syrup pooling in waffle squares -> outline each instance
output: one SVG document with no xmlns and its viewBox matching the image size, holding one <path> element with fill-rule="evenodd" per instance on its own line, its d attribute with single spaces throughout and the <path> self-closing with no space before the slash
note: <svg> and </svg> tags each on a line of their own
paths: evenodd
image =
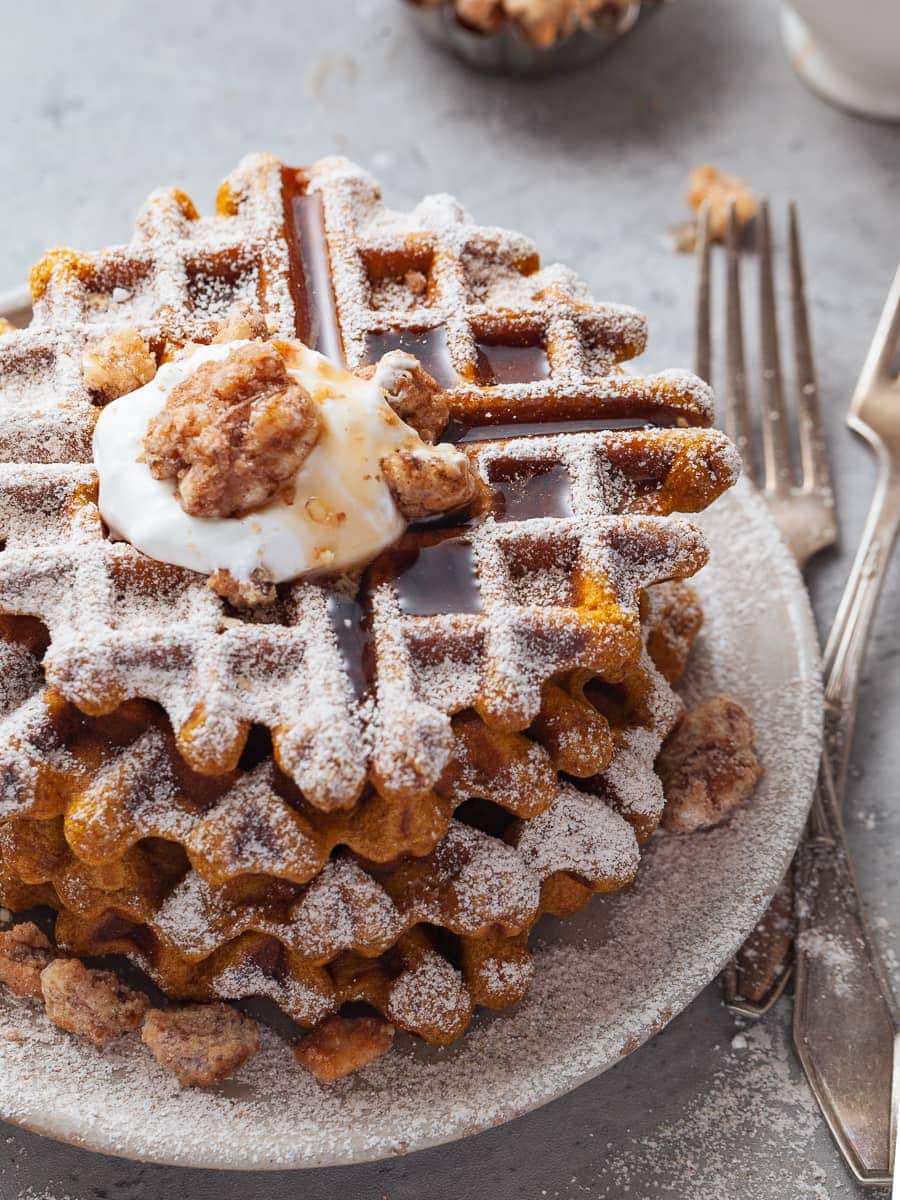
<svg viewBox="0 0 900 1200">
<path fill-rule="evenodd" d="M 571 488 L 573 514 L 544 516 L 539 503 L 527 521 L 485 522 L 470 547 L 479 589 L 462 612 L 389 617 L 389 602 L 369 618 L 367 659 L 375 662 L 380 706 L 354 704 L 350 691 L 363 673 L 334 643 L 334 623 L 344 647 L 356 637 L 333 590 L 316 584 L 285 585 L 280 620 L 221 626 L 226 607 L 205 593 L 202 580 L 166 565 L 152 568 L 126 544 L 108 541 L 94 505 L 92 468 L 19 466 L 6 469 L 8 523 L 20 532 L 9 540 L 0 603 L 40 609 L 54 637 L 45 665 L 51 682 L 87 711 L 100 711 L 137 692 L 165 706 L 186 756 L 197 769 L 221 772 L 235 764 L 250 723 L 270 726 L 280 763 L 311 800 L 327 806 L 354 804 L 367 776 L 394 791 L 427 791 L 449 753 L 449 712 L 415 695 L 415 653 L 425 644 L 432 665 L 451 625 L 471 660 L 467 701 L 499 725 L 524 727 L 534 717 L 540 681 L 519 679 L 536 659 L 544 677 L 581 665 L 614 672 L 637 652 L 636 595 L 658 574 L 692 574 L 704 553 L 693 530 L 656 514 L 701 508 L 733 478 L 734 458 L 722 436 L 700 427 L 585 434 L 580 482 Z M 699 424 L 708 419 L 708 393 L 700 382 L 678 374 L 643 379 L 623 376 L 614 365 L 643 346 L 643 321 L 630 310 L 593 305 L 566 271 L 537 272 L 534 248 L 523 238 L 473 226 L 449 198 L 431 199 L 412 214 L 388 213 L 368 177 L 341 162 L 327 161 L 300 178 L 256 159 L 223 190 L 225 216 L 203 220 L 181 195 L 159 195 L 148 204 L 131 248 L 93 256 L 51 256 L 35 274 L 38 327 L 6 340 L 58 343 L 43 352 L 70 367 L 78 344 L 60 352 L 59 341 L 85 339 L 85 318 L 95 319 L 94 333 L 134 324 L 161 356 L 175 341 L 213 337 L 229 300 L 248 297 L 251 279 L 271 324 L 284 333 L 289 320 L 307 338 L 334 349 L 336 337 L 350 366 L 359 366 L 376 349 L 418 349 L 436 374 L 457 376 L 446 395 L 451 424 L 464 442 L 521 427 L 660 421 Z M 520 453 L 509 443 L 506 468 L 530 497 L 529 473 L 545 476 L 556 452 L 550 440 Z M 552 577 L 559 557 L 572 572 L 574 593 L 554 604 L 546 586 L 529 595 L 527 581 Z M 657 543 L 644 569 L 620 559 L 615 542 L 629 542 L 638 520 L 645 543 Z M 504 378 L 521 371 L 520 350 L 533 381 L 484 385 L 484 362 L 501 362 Z M 427 286 L 407 309 L 395 295 L 417 264 Z M 98 412 L 82 384 L 82 394 L 58 397 L 68 414 L 82 408 L 91 422 Z M 211 682 L 236 672 L 247 681 L 240 696 Z M 29 481 L 52 512 L 35 522 Z M 18 570 L 17 539 L 30 563 Z"/>
<path fill-rule="evenodd" d="M 62 940 L 75 951 L 125 949 L 174 994 L 203 998 L 267 994 L 308 1025 L 352 998 L 366 998 L 400 1026 L 440 1041 L 457 1035 L 476 1002 L 501 1005 L 519 997 L 528 973 L 527 931 L 541 911 L 573 911 L 594 891 L 624 886 L 637 866 L 637 845 L 657 824 L 663 798 L 652 762 L 678 706 L 642 648 L 640 598 L 661 580 L 690 577 L 706 557 L 700 533 L 671 513 L 700 511 L 734 480 L 736 456 L 724 437 L 709 429 L 709 390 L 684 373 L 627 376 L 617 364 L 644 348 L 644 321 L 631 310 L 594 303 L 570 271 L 540 266 L 528 239 L 475 225 L 450 197 L 431 197 L 410 214 L 387 211 L 371 178 L 341 159 L 298 173 L 260 155 L 245 161 L 220 191 L 218 216 L 202 219 L 183 193 L 160 192 L 147 203 L 129 246 L 90 255 L 53 251 L 34 272 L 35 318 L 30 328 L 0 337 L 2 395 L 0 608 L 31 625 L 10 632 L 11 654 L 34 660 L 6 719 L 1 819 L 3 896 L 58 908 Z M 324 352 L 343 396 L 359 387 L 395 415 L 427 458 L 435 442 L 454 443 L 474 483 L 466 506 L 429 521 L 393 491 L 399 528 L 386 551 L 348 578 L 268 564 L 262 579 L 232 562 L 239 589 L 210 591 L 206 577 L 225 564 L 113 539 L 101 518 L 91 444 L 98 421 L 151 393 L 172 392 L 250 346 L 253 357 L 322 363 L 307 346 Z M 424 370 L 438 382 L 410 395 L 404 382 Z M 193 520 L 258 521 L 259 511 Z M 457 998 L 439 1020 L 439 987 Z M 455 940 L 449 957 L 432 928 Z"/>
</svg>

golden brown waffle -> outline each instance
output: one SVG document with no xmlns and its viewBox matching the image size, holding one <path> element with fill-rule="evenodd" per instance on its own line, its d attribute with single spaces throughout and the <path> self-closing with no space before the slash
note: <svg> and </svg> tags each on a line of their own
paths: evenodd
<svg viewBox="0 0 900 1200">
<path fill-rule="evenodd" d="M 40 616 L 51 632 L 45 668 L 49 682 L 87 713 L 102 713 L 137 695 L 164 706 L 188 763 L 215 775 L 234 768 L 253 722 L 271 729 L 279 763 L 313 805 L 326 809 L 353 805 L 369 780 L 389 795 L 423 794 L 433 786 L 450 755 L 452 713 L 471 705 L 495 728 L 524 729 L 537 715 L 542 682 L 580 666 L 616 679 L 638 652 L 637 598 L 643 586 L 696 571 L 705 553 L 699 534 L 665 513 L 699 510 L 732 482 L 737 460 L 727 440 L 707 429 L 609 430 L 473 445 L 473 454 L 506 521 L 481 521 L 455 538 L 443 531 L 459 579 L 474 571 L 472 587 L 443 613 L 390 593 L 397 580 L 383 579 L 349 612 L 329 587 L 306 583 L 286 587 L 275 621 L 235 620 L 195 574 L 149 561 L 126 544 L 109 542 L 96 508 L 94 469 L 85 461 L 94 412 L 77 370 L 80 347 L 89 336 L 135 323 L 161 354 L 169 342 L 208 338 L 231 301 L 253 295 L 281 332 L 300 334 L 344 355 L 350 366 L 397 344 L 414 349 L 449 382 L 452 417 L 463 439 L 503 435 L 534 423 L 551 431 L 572 420 L 703 423 L 709 419 L 709 392 L 696 378 L 675 373 L 645 379 L 623 375 L 614 364 L 643 348 L 644 322 L 633 310 L 592 304 L 572 274 L 554 267 L 539 272 L 534 247 L 520 236 L 474 226 L 449 197 L 430 198 L 408 215 L 385 210 L 372 180 L 343 160 L 327 160 L 299 176 L 260 156 L 247 162 L 222 188 L 219 218 L 199 218 L 183 194 L 158 193 L 146 204 L 130 247 L 88 255 L 54 251 L 34 272 L 35 318 L 31 328 L 0 342 L 0 370 L 17 417 L 0 475 L 0 525 L 7 547 L 0 564 L 0 608 Z M 364 613 L 377 700 L 373 707 L 352 642 Z M 399 581 L 409 592 L 437 535 L 411 535 L 421 561 Z M 560 512 L 557 494 L 542 498 L 541 481 L 570 473 L 567 508 Z M 403 281 L 415 270 L 427 282 L 407 307 Z M 509 479 L 522 492 L 524 515 L 509 517 Z M 536 379 L 487 385 L 498 373 Z M 429 664 L 427 695 L 419 683 L 421 662 Z M 566 570 L 572 587 L 548 587 Z M 217 682 L 238 675 L 240 690 Z"/>
<path fill-rule="evenodd" d="M 314 583 L 289 584 L 274 620 L 266 623 L 229 618 L 222 602 L 191 572 L 151 562 L 132 547 L 106 539 L 90 485 L 58 482 L 49 499 L 55 513 L 35 512 L 37 494 L 48 505 L 48 491 L 4 480 L 0 470 L 0 504 L 7 547 L 0 561 L 0 605 L 41 617 L 52 635 L 43 666 L 49 683 L 84 712 L 98 716 L 139 695 L 165 707 L 184 757 L 196 771 L 217 776 L 236 767 L 252 722 L 271 729 L 277 761 L 315 807 L 327 810 L 354 804 L 369 778 L 387 796 L 423 795 L 437 782 L 453 747 L 451 715 L 471 706 L 495 729 L 523 730 L 538 716 L 542 684 L 561 672 L 585 667 L 614 683 L 633 662 L 639 646 L 639 591 L 662 579 L 691 575 L 705 560 L 704 542 L 694 529 L 657 516 L 590 517 L 595 493 L 580 516 L 480 522 L 456 537 L 413 533 L 369 575 L 375 581 L 362 605 Z M 357 636 L 365 610 L 369 648 L 375 666 L 377 705 L 352 692 L 353 667 L 338 643 L 340 613 L 347 607 Z M 453 568 L 461 597 L 446 590 L 436 602 L 451 611 L 410 616 L 419 603 L 415 580 L 432 556 Z M 594 473 L 602 451 L 576 433 L 573 446 L 553 452 L 574 457 L 577 470 Z M 488 471 L 492 451 L 515 463 L 511 442 L 476 456 Z M 652 503 L 671 503 L 663 483 Z M 583 482 L 573 475 L 572 506 Z M 548 455 L 552 448 L 542 444 L 526 451 Z"/>
<path fill-rule="evenodd" d="M 608 771 L 588 783 L 597 798 L 562 782 L 550 807 L 528 819 L 509 818 L 491 832 L 454 819 L 433 852 L 380 865 L 343 852 L 332 857 L 305 888 L 289 879 L 299 855 L 285 805 L 267 812 L 241 784 L 269 776 L 271 766 L 257 767 L 227 793 L 231 819 L 222 815 L 217 789 L 198 776 L 199 790 L 176 801 L 169 787 L 178 774 L 186 782 L 186 768 L 157 725 L 137 735 L 55 819 L 16 816 L 0 824 L 0 900 L 20 908 L 45 903 L 60 911 L 56 932 L 62 946 L 83 954 L 126 953 L 172 995 L 203 999 L 266 995 L 302 1024 L 313 1024 L 349 999 L 365 999 L 405 1028 L 439 1042 L 459 1035 L 476 1003 L 502 1008 L 520 998 L 532 971 L 526 933 L 543 911 L 564 915 L 582 906 L 595 891 L 617 890 L 631 879 L 637 866 L 637 844 L 659 820 L 663 796 L 652 766 L 659 745 L 679 711 L 678 702 L 646 657 L 638 671 L 602 696 L 593 680 L 587 687 L 606 708 L 616 747 Z M 105 739 L 132 737 L 144 718 L 137 705 L 102 723 Z M 476 804 L 465 809 L 470 821 L 495 826 L 498 810 Z M 457 948 L 448 960 L 426 931 L 443 930 Z M 680 588 L 659 611 L 696 606 L 694 598 Z M 625 775 L 637 809 L 621 804 L 614 784 Z M 130 780 L 127 787 L 109 785 L 111 771 Z M 432 1005 L 448 993 L 454 999 L 449 1008 Z M 245 874 L 248 851 L 258 875 Z M 406 997 L 404 1008 L 395 1003 L 394 990 Z M 426 947 L 429 970 L 420 962 Z"/>
<path fill-rule="evenodd" d="M 634 310 L 594 303 L 571 271 L 540 267 L 534 245 L 519 235 L 476 226 L 450 197 L 430 197 L 409 214 L 391 213 L 368 175 L 336 158 L 299 173 L 255 155 L 222 186 L 216 217 L 202 219 L 182 192 L 157 192 L 143 209 L 131 244 L 90 255 L 55 250 L 32 273 L 35 313 L 31 328 L 0 337 L 0 608 L 9 679 L 0 738 L 0 896 L 16 909 L 37 901 L 60 909 L 60 939 L 76 950 L 126 949 L 174 994 L 238 997 L 262 990 L 306 1024 L 353 996 L 370 999 L 404 1027 L 444 1041 L 474 1003 L 508 1003 L 528 978 L 527 930 L 542 911 L 570 912 L 595 891 L 624 886 L 637 866 L 637 845 L 658 823 L 662 799 L 652 760 L 678 709 L 643 648 L 640 616 L 647 588 L 694 574 L 707 554 L 699 531 L 672 513 L 700 511 L 734 481 L 738 458 L 726 439 L 711 429 L 709 389 L 686 373 L 628 376 L 618 364 L 644 348 L 645 322 Z M 136 325 L 161 361 L 188 340 L 208 341 L 235 300 L 263 309 L 275 334 L 298 337 L 357 368 L 396 347 L 417 353 L 448 390 L 450 437 L 467 451 L 483 486 L 479 503 L 460 524 L 415 528 L 367 570 L 357 591 L 323 581 L 281 585 L 277 605 L 264 612 L 234 612 L 193 573 L 154 561 L 108 537 L 98 512 L 89 443 L 97 410 L 79 372 L 85 342 Z M 431 973 L 446 986 L 456 978 L 456 1006 L 411 1016 Z"/>
<path fill-rule="evenodd" d="M 40 880 L 52 890 L 51 906 L 61 910 L 56 932 L 61 944 L 84 954 L 122 951 L 137 959 L 170 993 L 194 995 L 200 985 L 207 995 L 234 998 L 254 992 L 232 992 L 230 980 L 241 965 L 254 966 L 260 978 L 256 989 L 280 1002 L 293 1017 L 306 1025 L 319 1018 L 292 1001 L 289 987 L 307 978 L 327 978 L 320 969 L 330 963 L 332 977 L 347 954 L 373 959 L 388 955 L 417 926 L 444 931 L 465 943 L 526 932 L 543 908 L 542 883 L 574 871 L 586 892 L 617 889 L 632 879 L 638 860 L 637 840 L 627 823 L 594 798 L 564 784 L 550 809 L 540 817 L 509 826 L 502 840 L 454 819 L 446 836 L 428 857 L 407 857 L 379 868 L 343 854 L 332 859 L 308 887 L 303 889 L 248 875 L 215 890 L 191 869 L 173 884 L 159 846 L 142 844 L 108 867 L 89 868 L 75 859 L 65 843 L 59 822 L 8 822 L 2 840 L 3 872 L 36 888 L 35 900 L 43 897 Z M 254 957 L 264 950 L 268 957 L 261 965 Z"/>
</svg>

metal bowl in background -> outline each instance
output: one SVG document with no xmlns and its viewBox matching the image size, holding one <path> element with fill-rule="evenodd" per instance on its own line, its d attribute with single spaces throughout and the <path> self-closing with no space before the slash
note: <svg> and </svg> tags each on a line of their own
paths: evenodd
<svg viewBox="0 0 900 1200">
<path fill-rule="evenodd" d="M 578 68 L 595 60 L 633 29 L 641 17 L 658 8 L 663 0 L 631 0 L 618 14 L 605 14 L 589 29 L 580 29 L 547 48 L 536 46 L 513 21 L 507 22 L 497 32 L 485 33 L 463 26 L 455 15 L 453 3 L 449 2 L 425 9 L 412 0 L 404 0 L 411 19 L 423 37 L 432 44 L 449 51 L 468 64 L 480 70 L 522 76 L 539 76 Z"/>
<path fill-rule="evenodd" d="M 32 315 L 32 305 L 30 291 L 26 288 L 19 288 L 6 292 L 0 293 L 0 317 L 10 321 L 15 327 L 24 328 L 30 323 Z"/>
</svg>

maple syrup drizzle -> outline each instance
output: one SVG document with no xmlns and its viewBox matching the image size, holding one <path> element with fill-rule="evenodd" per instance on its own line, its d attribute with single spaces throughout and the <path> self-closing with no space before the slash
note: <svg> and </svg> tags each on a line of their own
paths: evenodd
<svg viewBox="0 0 900 1200">
<path fill-rule="evenodd" d="M 465 444 L 521 437 L 554 436 L 558 434 L 567 434 L 598 431 L 636 430 L 655 426 L 659 427 L 674 424 L 674 420 L 668 420 L 665 413 L 655 413 L 653 418 L 636 416 L 587 418 L 575 418 L 559 421 L 549 420 L 475 425 L 468 426 L 453 418 L 441 435 L 441 440 L 455 444 Z"/>
<path fill-rule="evenodd" d="M 550 373 L 549 362 L 545 348 L 541 345 L 491 344 L 477 341 L 477 368 L 480 383 L 485 386 L 537 382 L 548 378 Z"/>
<path fill-rule="evenodd" d="M 327 611 L 347 673 L 357 699 L 362 699 L 371 689 L 371 637 L 367 617 L 362 607 L 356 599 L 332 592 L 327 598 Z"/>
<path fill-rule="evenodd" d="M 345 362 L 331 273 L 321 196 L 299 192 L 305 181 L 297 175 L 285 182 L 285 200 L 298 338 L 336 362 Z M 454 526 L 460 533 L 420 549 L 397 573 L 394 581 L 403 614 L 421 616 L 481 612 L 481 600 L 473 549 L 463 532 L 485 519 L 483 511 L 462 522 L 454 515 Z M 440 440 L 463 444 L 477 442 L 603 430 L 624 430 L 677 424 L 681 414 L 658 409 L 645 414 L 472 425 L 452 419 Z M 495 498 L 491 511 L 497 521 L 517 521 L 540 517 L 563 518 L 572 516 L 570 477 L 561 463 L 533 473 L 491 480 Z M 328 616 L 350 681 L 358 700 L 371 693 L 375 675 L 368 616 L 357 599 L 331 592 L 327 601 Z M 453 388 L 461 381 L 451 358 L 445 326 L 422 329 L 395 329 L 367 335 L 367 360 L 375 362 L 392 349 L 414 354 L 442 387 Z M 476 342 L 478 380 L 482 386 L 534 383 L 549 378 L 550 364 L 543 344 L 499 344 Z"/>
<path fill-rule="evenodd" d="M 303 281 L 308 329 L 301 331 L 301 338 L 308 345 L 338 363 L 344 362 L 342 342 L 331 276 L 321 196 L 315 194 L 291 196 L 290 208 L 299 266 Z"/>
<path fill-rule="evenodd" d="M 481 601 L 473 550 L 469 541 L 462 537 L 450 537 L 433 545 L 420 548 L 409 564 L 398 572 L 394 581 L 403 614 L 423 616 L 450 613 L 466 613 L 475 614 L 481 612 Z"/>
<path fill-rule="evenodd" d="M 459 377 L 450 355 L 446 331 L 442 325 L 421 330 L 408 329 L 402 330 L 398 329 L 368 334 L 366 351 L 368 362 L 377 363 L 384 354 L 394 350 L 402 350 L 415 356 L 441 387 L 448 388 L 458 385 Z"/>
<path fill-rule="evenodd" d="M 563 464 L 555 464 L 534 474 L 521 474 L 504 479 L 492 479 L 490 485 L 500 501 L 494 513 L 497 522 L 520 521 L 541 517 L 566 518 L 573 516 L 570 474 Z"/>
</svg>

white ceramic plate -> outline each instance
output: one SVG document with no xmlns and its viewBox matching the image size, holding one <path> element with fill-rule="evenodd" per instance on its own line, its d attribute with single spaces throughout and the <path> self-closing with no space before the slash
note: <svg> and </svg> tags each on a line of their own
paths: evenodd
<svg viewBox="0 0 900 1200">
<path fill-rule="evenodd" d="M 267 1169 L 353 1163 L 427 1147 L 485 1129 L 552 1100 L 605 1070 L 657 1032 L 707 984 L 753 927 L 786 867 L 799 836 L 810 797 L 820 749 L 821 696 L 814 628 L 803 584 L 760 499 L 743 483 L 700 519 L 712 542 L 712 561 L 697 579 L 708 618 L 685 685 L 690 699 L 727 690 L 751 711 L 766 775 L 752 801 L 723 827 L 688 837 L 657 836 L 647 851 L 637 885 L 629 893 L 600 899 L 570 922 L 545 921 L 535 935 L 537 971 L 529 996 L 513 1013 L 477 1016 L 469 1035 L 444 1052 L 401 1039 L 391 1055 L 331 1089 L 320 1088 L 275 1035 L 266 1031 L 262 1051 L 231 1084 L 212 1092 L 180 1091 L 133 1037 L 101 1053 L 54 1029 L 34 1005 L 0 994 L 0 1118 L 95 1150 L 134 1158 L 197 1167 Z"/>
</svg>

